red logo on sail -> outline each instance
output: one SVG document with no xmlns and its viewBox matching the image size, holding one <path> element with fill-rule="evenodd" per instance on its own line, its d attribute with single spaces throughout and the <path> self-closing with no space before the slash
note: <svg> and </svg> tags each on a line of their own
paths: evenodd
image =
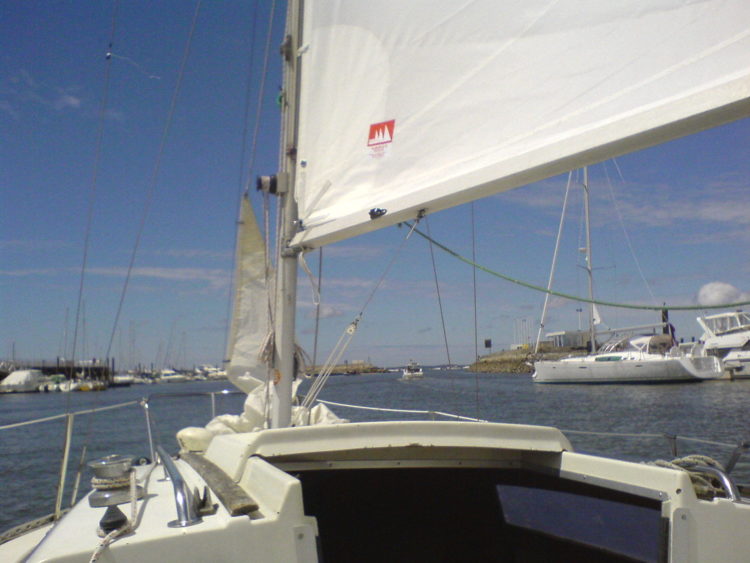
<svg viewBox="0 0 750 563">
<path fill-rule="evenodd" d="M 388 144 L 392 142 L 394 133 L 395 124 L 395 120 L 388 121 L 370 125 L 367 147 L 374 147 Z"/>
</svg>

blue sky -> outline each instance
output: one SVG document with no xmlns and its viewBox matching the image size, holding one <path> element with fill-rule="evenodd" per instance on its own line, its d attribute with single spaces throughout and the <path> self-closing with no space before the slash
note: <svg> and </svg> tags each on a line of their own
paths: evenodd
<svg viewBox="0 0 750 563">
<path fill-rule="evenodd" d="M 277 52 L 283 7 L 278 8 L 254 170 L 248 175 L 248 151 L 242 154 L 247 89 L 251 92 L 250 116 L 254 115 L 258 78 L 247 84 L 249 63 L 259 69 L 270 3 L 210 2 L 202 6 L 156 183 L 151 180 L 194 9 L 192 2 L 121 2 L 117 15 L 84 292 L 85 326 L 80 325 L 76 357 L 102 357 L 109 341 L 126 270 L 151 189 L 153 196 L 112 350 L 120 363 L 217 363 L 223 358 L 237 201 L 247 176 L 276 171 L 278 114 L 274 99 L 281 80 Z M 0 357 L 52 359 L 70 354 L 96 148 L 113 3 L 8 1 L 0 10 L 0 184 Z M 689 305 L 721 299 L 748 300 L 750 292 L 750 120 L 745 120 L 595 166 L 591 168 L 593 251 L 598 299 L 629 303 Z M 419 236 L 411 237 L 368 307 L 346 360 L 368 359 L 380 365 L 400 365 L 413 358 L 425 364 L 447 362 L 429 247 Z M 546 285 L 566 180 L 560 176 L 476 203 L 477 261 L 493 270 L 540 285 Z M 326 248 L 318 357 L 324 356 L 362 306 L 396 252 L 405 230 L 390 228 Z M 494 351 L 535 334 L 544 295 L 477 273 L 478 338 L 492 338 Z M 475 356 L 472 270 L 436 249 L 435 256 L 451 360 L 465 364 Z M 581 217 L 580 190 L 572 195 L 554 288 L 585 296 L 586 286 L 579 253 Z M 431 235 L 463 255 L 471 256 L 471 207 L 465 206 L 428 217 Z M 311 355 L 314 322 L 311 285 L 301 274 L 298 338 Z M 577 303 L 553 299 L 546 325 L 550 331 L 578 327 Z M 601 308 L 604 323 L 612 327 L 657 321 L 657 314 Z M 673 313 L 679 336 L 699 336 L 694 313 Z M 316 269 L 318 254 L 310 254 L 307 262 Z"/>
</svg>

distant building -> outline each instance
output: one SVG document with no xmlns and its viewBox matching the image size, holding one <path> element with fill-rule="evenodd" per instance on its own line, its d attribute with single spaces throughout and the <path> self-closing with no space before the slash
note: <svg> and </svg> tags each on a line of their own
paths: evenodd
<svg viewBox="0 0 750 563">
<path fill-rule="evenodd" d="M 548 333 L 546 334 L 547 338 L 554 347 L 577 348 L 584 348 L 588 345 L 589 337 L 589 332 L 578 330 L 573 331 L 561 331 Z"/>
</svg>

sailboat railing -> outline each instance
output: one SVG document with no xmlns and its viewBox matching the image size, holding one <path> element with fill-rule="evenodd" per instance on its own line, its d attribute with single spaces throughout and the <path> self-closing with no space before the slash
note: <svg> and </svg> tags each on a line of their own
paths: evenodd
<svg viewBox="0 0 750 563">
<path fill-rule="evenodd" d="M 153 393 L 143 398 L 140 403 L 145 413 L 150 455 L 152 460 L 157 459 L 157 448 L 160 444 L 153 438 L 156 434 L 156 424 L 154 419 L 151 415 L 150 403 L 154 399 L 182 399 L 189 397 L 209 396 L 211 400 L 211 416 L 213 419 L 216 415 L 216 396 L 245 395 L 245 393 L 238 390 L 231 390 L 225 389 L 218 391 L 194 392 L 166 393 Z"/>
<path fill-rule="evenodd" d="M 668 433 L 633 433 L 585 431 L 566 429 L 559 429 L 562 433 L 568 435 L 648 439 L 665 439 L 668 443 L 672 456 L 676 458 L 679 454 L 678 447 L 678 441 L 699 443 L 700 444 L 732 449 L 728 461 L 723 465 L 727 474 L 731 473 L 740 457 L 750 449 L 750 441 L 741 441 L 737 443 L 729 443 L 677 435 Z M 470 422 L 489 422 L 487 420 L 430 410 L 400 409 L 349 404 L 325 400 L 318 400 L 318 402 L 331 406 L 371 411 L 420 415 L 427 415 L 433 420 L 438 417 Z"/>
<path fill-rule="evenodd" d="M 64 514 L 63 503 L 72 443 L 74 435 L 75 420 L 77 416 L 94 414 L 139 405 L 143 408 L 146 420 L 146 427 L 152 461 L 157 459 L 157 445 L 155 438 L 155 422 L 150 412 L 150 403 L 153 399 L 174 398 L 184 398 L 188 396 L 208 396 L 211 400 L 211 416 L 216 417 L 216 395 L 223 396 L 245 394 L 238 390 L 223 390 L 208 392 L 168 393 L 154 393 L 139 400 L 133 400 L 106 406 L 84 409 L 78 411 L 43 417 L 1 425 L 0 432 L 54 421 L 63 420 L 65 425 L 60 467 L 57 477 L 57 482 L 54 511 L 43 518 L 57 520 Z M 72 506 L 77 495 L 79 481 L 84 467 L 85 447 L 77 471 L 74 486 L 74 491 L 70 501 Z"/>
<path fill-rule="evenodd" d="M 23 421 L 0 426 L 0 431 L 4 431 L 56 420 L 65 420 L 65 428 L 62 458 L 58 475 L 57 491 L 54 510 L 51 516 L 44 517 L 58 520 L 64 513 L 62 505 L 67 474 L 67 468 L 70 455 L 70 450 L 72 442 L 75 417 L 80 415 L 91 414 L 136 405 L 140 401 L 129 401 L 123 403 L 88 409 L 67 413 Z M 74 488 L 77 492 L 77 487 L 80 476 L 81 467 L 79 467 Z M 72 505 L 75 501 L 75 492 L 74 497 L 70 500 Z"/>
<path fill-rule="evenodd" d="M 447 413 L 439 411 L 429 410 L 399 409 L 379 407 L 372 407 L 342 403 L 325 400 L 318 400 L 318 402 L 328 405 L 362 410 L 397 413 L 421 415 L 428 415 L 433 420 L 437 417 L 441 417 L 472 422 L 489 422 L 486 420 Z"/>
</svg>

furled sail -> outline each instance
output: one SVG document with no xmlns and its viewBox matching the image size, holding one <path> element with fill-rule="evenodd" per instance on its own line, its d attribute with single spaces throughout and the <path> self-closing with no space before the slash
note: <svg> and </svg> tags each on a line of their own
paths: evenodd
<svg viewBox="0 0 750 563">
<path fill-rule="evenodd" d="M 400 0 L 334 1 L 306 0 L 301 61 L 301 87 L 296 192 L 303 229 L 293 242 L 311 248 L 415 217 L 421 208 L 433 212 L 739 118 L 750 114 L 750 4 L 747 0 L 645 0 L 633 2 L 526 0 L 452 2 L 445 0 Z"/>
<path fill-rule="evenodd" d="M 238 232 L 236 265 L 234 282 L 235 288 L 232 319 L 227 346 L 227 357 L 229 361 L 226 372 L 231 381 L 242 390 L 249 391 L 259 383 L 265 381 L 267 366 L 260 360 L 261 349 L 268 336 L 270 328 L 269 295 L 266 267 L 266 247 L 248 198 L 243 196 L 240 211 L 240 222 Z"/>
</svg>

